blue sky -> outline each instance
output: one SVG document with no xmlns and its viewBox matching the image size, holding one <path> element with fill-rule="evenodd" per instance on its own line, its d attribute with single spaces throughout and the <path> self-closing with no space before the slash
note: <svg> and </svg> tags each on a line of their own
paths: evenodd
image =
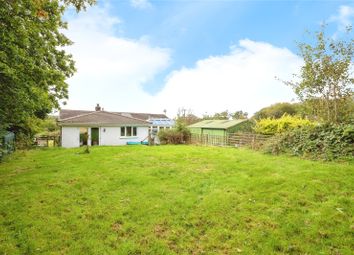
<svg viewBox="0 0 354 255">
<path fill-rule="evenodd" d="M 166 108 L 172 117 L 180 107 L 184 107 L 199 115 L 224 110 L 245 110 L 251 113 L 271 103 L 294 100 L 295 96 L 289 88 L 275 80 L 274 75 L 286 79 L 299 69 L 302 60 L 297 57 L 296 41 L 309 40 L 305 33 L 306 29 L 313 31 L 318 30 L 321 22 L 327 22 L 329 35 L 340 36 L 345 25 L 350 25 L 354 17 L 354 1 L 214 1 L 210 0 L 186 1 L 155 1 L 137 0 L 111 1 L 98 1 L 97 5 L 89 8 L 87 12 L 78 14 L 69 11 L 66 16 L 69 24 L 68 36 L 76 43 L 69 49 L 77 62 L 78 72 L 69 82 L 69 99 L 67 108 L 76 108 L 91 109 L 95 103 L 102 103 L 108 110 L 127 111 L 161 111 Z"/>
</svg>

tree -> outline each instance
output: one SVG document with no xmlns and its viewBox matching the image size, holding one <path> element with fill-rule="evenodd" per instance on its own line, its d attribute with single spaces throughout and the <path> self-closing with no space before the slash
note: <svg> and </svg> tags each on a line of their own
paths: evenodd
<svg viewBox="0 0 354 255">
<path fill-rule="evenodd" d="M 56 0 L 0 0 L 0 90 L 1 94 L 0 107 L 0 129 L 6 129 L 29 135 L 33 134 L 31 123 L 43 118 L 54 109 L 59 108 L 59 101 L 68 98 L 68 85 L 65 80 L 73 75 L 75 71 L 74 62 L 71 55 L 66 53 L 62 48 L 71 44 L 70 40 L 60 31 L 68 26 L 62 19 L 65 9 L 71 4 L 75 6 L 78 11 L 85 8 L 87 4 L 93 4 L 95 0 L 66 0 L 62 1 Z"/>
<path fill-rule="evenodd" d="M 285 83 L 291 86 L 301 101 L 308 105 L 308 107 L 316 113 L 319 120 L 335 123 L 346 121 L 351 113 L 349 108 L 352 100 L 353 92 L 352 86 L 354 82 L 351 71 L 354 54 L 354 41 L 349 35 L 349 39 L 336 39 L 326 36 L 325 31 L 325 24 L 320 31 L 314 33 L 315 44 L 305 43 L 299 43 L 300 56 L 304 59 L 304 63 L 298 76 L 299 81 L 286 81 Z M 347 35 L 351 34 L 352 29 L 349 27 L 346 31 Z"/>
<path fill-rule="evenodd" d="M 38 124 L 39 131 L 37 132 L 41 135 L 58 135 L 59 133 L 59 127 L 57 123 L 57 117 L 48 115 L 45 119 L 39 121 L 39 126 Z"/>
<path fill-rule="evenodd" d="M 292 116 L 301 114 L 301 105 L 297 103 L 288 103 L 284 102 L 286 103 L 279 103 L 273 104 L 267 107 L 263 108 L 254 114 L 253 118 L 257 120 L 262 119 L 268 118 L 272 118 L 276 119 L 280 118 L 285 114 Z"/>
<path fill-rule="evenodd" d="M 182 123 L 187 126 L 195 123 L 201 120 L 201 119 L 192 113 L 194 112 L 190 109 L 188 109 L 188 110 L 182 107 L 183 108 L 179 108 L 177 114 L 177 119 L 176 117 L 177 122 Z"/>
<path fill-rule="evenodd" d="M 214 113 L 214 115 L 209 115 L 207 114 L 203 115 L 203 120 L 207 120 L 211 119 L 216 120 L 228 120 L 232 118 L 233 119 L 247 119 L 248 113 L 241 110 L 233 113 L 228 111 L 229 110 L 226 110 L 219 113 Z"/>
<path fill-rule="evenodd" d="M 219 120 L 228 120 L 230 118 L 230 114 L 227 109 L 226 111 L 225 109 L 225 111 L 218 113 L 213 114 L 215 115 L 209 115 L 207 114 L 203 115 L 203 119 L 206 120 L 210 119 Z"/>
<path fill-rule="evenodd" d="M 240 111 L 236 111 L 236 112 L 230 114 L 230 115 L 232 118 L 233 119 L 247 119 L 248 115 L 248 113 L 241 110 Z"/>
</svg>

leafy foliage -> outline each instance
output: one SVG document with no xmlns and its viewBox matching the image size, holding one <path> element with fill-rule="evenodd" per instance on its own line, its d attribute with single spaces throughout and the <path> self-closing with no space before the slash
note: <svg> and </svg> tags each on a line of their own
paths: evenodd
<svg viewBox="0 0 354 255">
<path fill-rule="evenodd" d="M 241 110 L 233 112 L 228 112 L 230 111 L 226 110 L 225 111 L 217 113 L 216 113 L 213 115 L 209 115 L 207 114 L 203 115 L 203 120 L 221 120 L 238 119 L 247 119 L 248 115 L 248 113 Z"/>
<path fill-rule="evenodd" d="M 171 129 L 161 130 L 158 134 L 159 139 L 162 145 L 163 144 L 182 144 L 186 143 L 189 139 L 191 134 L 190 131 L 182 121 L 177 121 L 176 127 Z"/>
<path fill-rule="evenodd" d="M 47 116 L 47 117 L 39 122 L 39 135 L 58 135 L 59 133 L 59 127 L 57 123 L 56 117 L 52 116 Z"/>
<path fill-rule="evenodd" d="M 354 157 L 354 125 L 322 124 L 324 125 L 312 126 L 307 126 L 295 129 L 279 135 L 278 139 L 274 139 L 273 142 L 267 145 L 266 150 L 276 154 L 283 152 L 284 153 L 291 153 L 292 155 L 308 157 L 316 159 L 332 160 L 337 158 Z"/>
<path fill-rule="evenodd" d="M 241 110 L 237 111 L 234 111 L 236 112 L 230 114 L 232 119 L 247 119 L 248 115 L 248 113 Z"/>
<path fill-rule="evenodd" d="M 253 118 L 257 120 L 268 118 L 280 118 L 285 114 L 293 116 L 294 115 L 299 115 L 301 112 L 301 105 L 298 103 L 288 103 L 284 102 L 286 103 L 277 103 L 264 108 L 263 108 L 254 114 Z"/>
<path fill-rule="evenodd" d="M 353 87 L 354 79 L 351 75 L 352 61 L 354 57 L 354 41 L 351 36 L 352 29 L 348 27 L 347 32 L 349 36 L 348 40 L 341 40 L 337 38 L 327 37 L 325 33 L 325 26 L 322 26 L 321 30 L 315 33 L 314 36 L 316 41 L 314 45 L 306 43 L 299 43 L 300 55 L 304 60 L 304 64 L 298 77 L 299 81 L 289 81 L 284 83 L 291 86 L 301 101 L 309 105 L 309 108 L 314 109 L 319 121 L 334 123 L 345 122 L 351 113 L 350 106 L 353 96 Z"/>
<path fill-rule="evenodd" d="M 191 109 L 188 109 L 188 110 L 182 107 L 183 108 L 179 108 L 177 114 L 177 119 L 176 117 L 177 122 L 180 122 L 187 126 L 195 123 L 200 121 L 201 119 L 195 115 L 193 113 Z"/>
<path fill-rule="evenodd" d="M 282 133 L 291 130 L 302 127 L 312 127 L 316 125 L 315 123 L 307 119 L 304 119 L 298 116 L 292 116 L 285 114 L 281 117 L 282 118 L 276 119 L 268 118 L 257 121 L 255 126 L 254 129 L 257 133 L 264 134 L 270 134 L 270 135 Z"/>
<path fill-rule="evenodd" d="M 1 93 L 0 108 L 0 129 L 8 129 L 31 137 L 35 132 L 32 123 L 38 119 L 42 119 L 54 109 L 59 107 L 59 101 L 68 97 L 68 84 L 64 81 L 75 73 L 74 62 L 71 55 L 66 53 L 62 48 L 71 44 L 71 41 L 60 31 L 68 25 L 61 19 L 68 4 L 73 4 L 78 10 L 85 8 L 86 4 L 92 4 L 94 0 L 65 0 L 64 3 L 58 0 L 22 0 L 18 1 L 0 0 L 0 22 L 1 26 L 0 35 L 0 89 Z"/>
</svg>

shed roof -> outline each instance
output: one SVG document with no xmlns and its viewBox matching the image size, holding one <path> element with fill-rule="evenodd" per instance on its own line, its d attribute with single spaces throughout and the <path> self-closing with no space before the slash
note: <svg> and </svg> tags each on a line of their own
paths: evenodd
<svg viewBox="0 0 354 255">
<path fill-rule="evenodd" d="M 150 126 L 149 122 L 139 119 L 120 115 L 120 114 L 113 113 L 104 111 L 95 111 L 93 112 L 85 113 L 71 117 L 59 120 L 59 125 L 72 125 L 76 124 L 97 125 L 103 125 L 101 124 L 110 125 L 118 125 L 116 126 L 125 125 L 129 125 Z"/>
<path fill-rule="evenodd" d="M 235 126 L 243 122 L 248 121 L 248 119 L 238 119 L 234 120 L 204 120 L 193 124 L 187 127 L 192 128 L 201 128 L 220 129 L 227 129 Z"/>
</svg>

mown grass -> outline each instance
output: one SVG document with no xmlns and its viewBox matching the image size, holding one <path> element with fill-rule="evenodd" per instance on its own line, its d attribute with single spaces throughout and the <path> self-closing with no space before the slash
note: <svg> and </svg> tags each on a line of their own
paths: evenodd
<svg viewBox="0 0 354 255">
<path fill-rule="evenodd" d="M 352 254 L 354 230 L 353 213 L 353 163 L 328 163 L 309 161 L 282 156 L 276 157 L 251 151 L 228 148 L 181 146 L 148 147 L 144 146 L 125 146 L 121 147 L 94 147 L 89 154 L 81 154 L 82 149 L 53 149 L 18 152 L 0 166 L 0 254 Z"/>
</svg>

